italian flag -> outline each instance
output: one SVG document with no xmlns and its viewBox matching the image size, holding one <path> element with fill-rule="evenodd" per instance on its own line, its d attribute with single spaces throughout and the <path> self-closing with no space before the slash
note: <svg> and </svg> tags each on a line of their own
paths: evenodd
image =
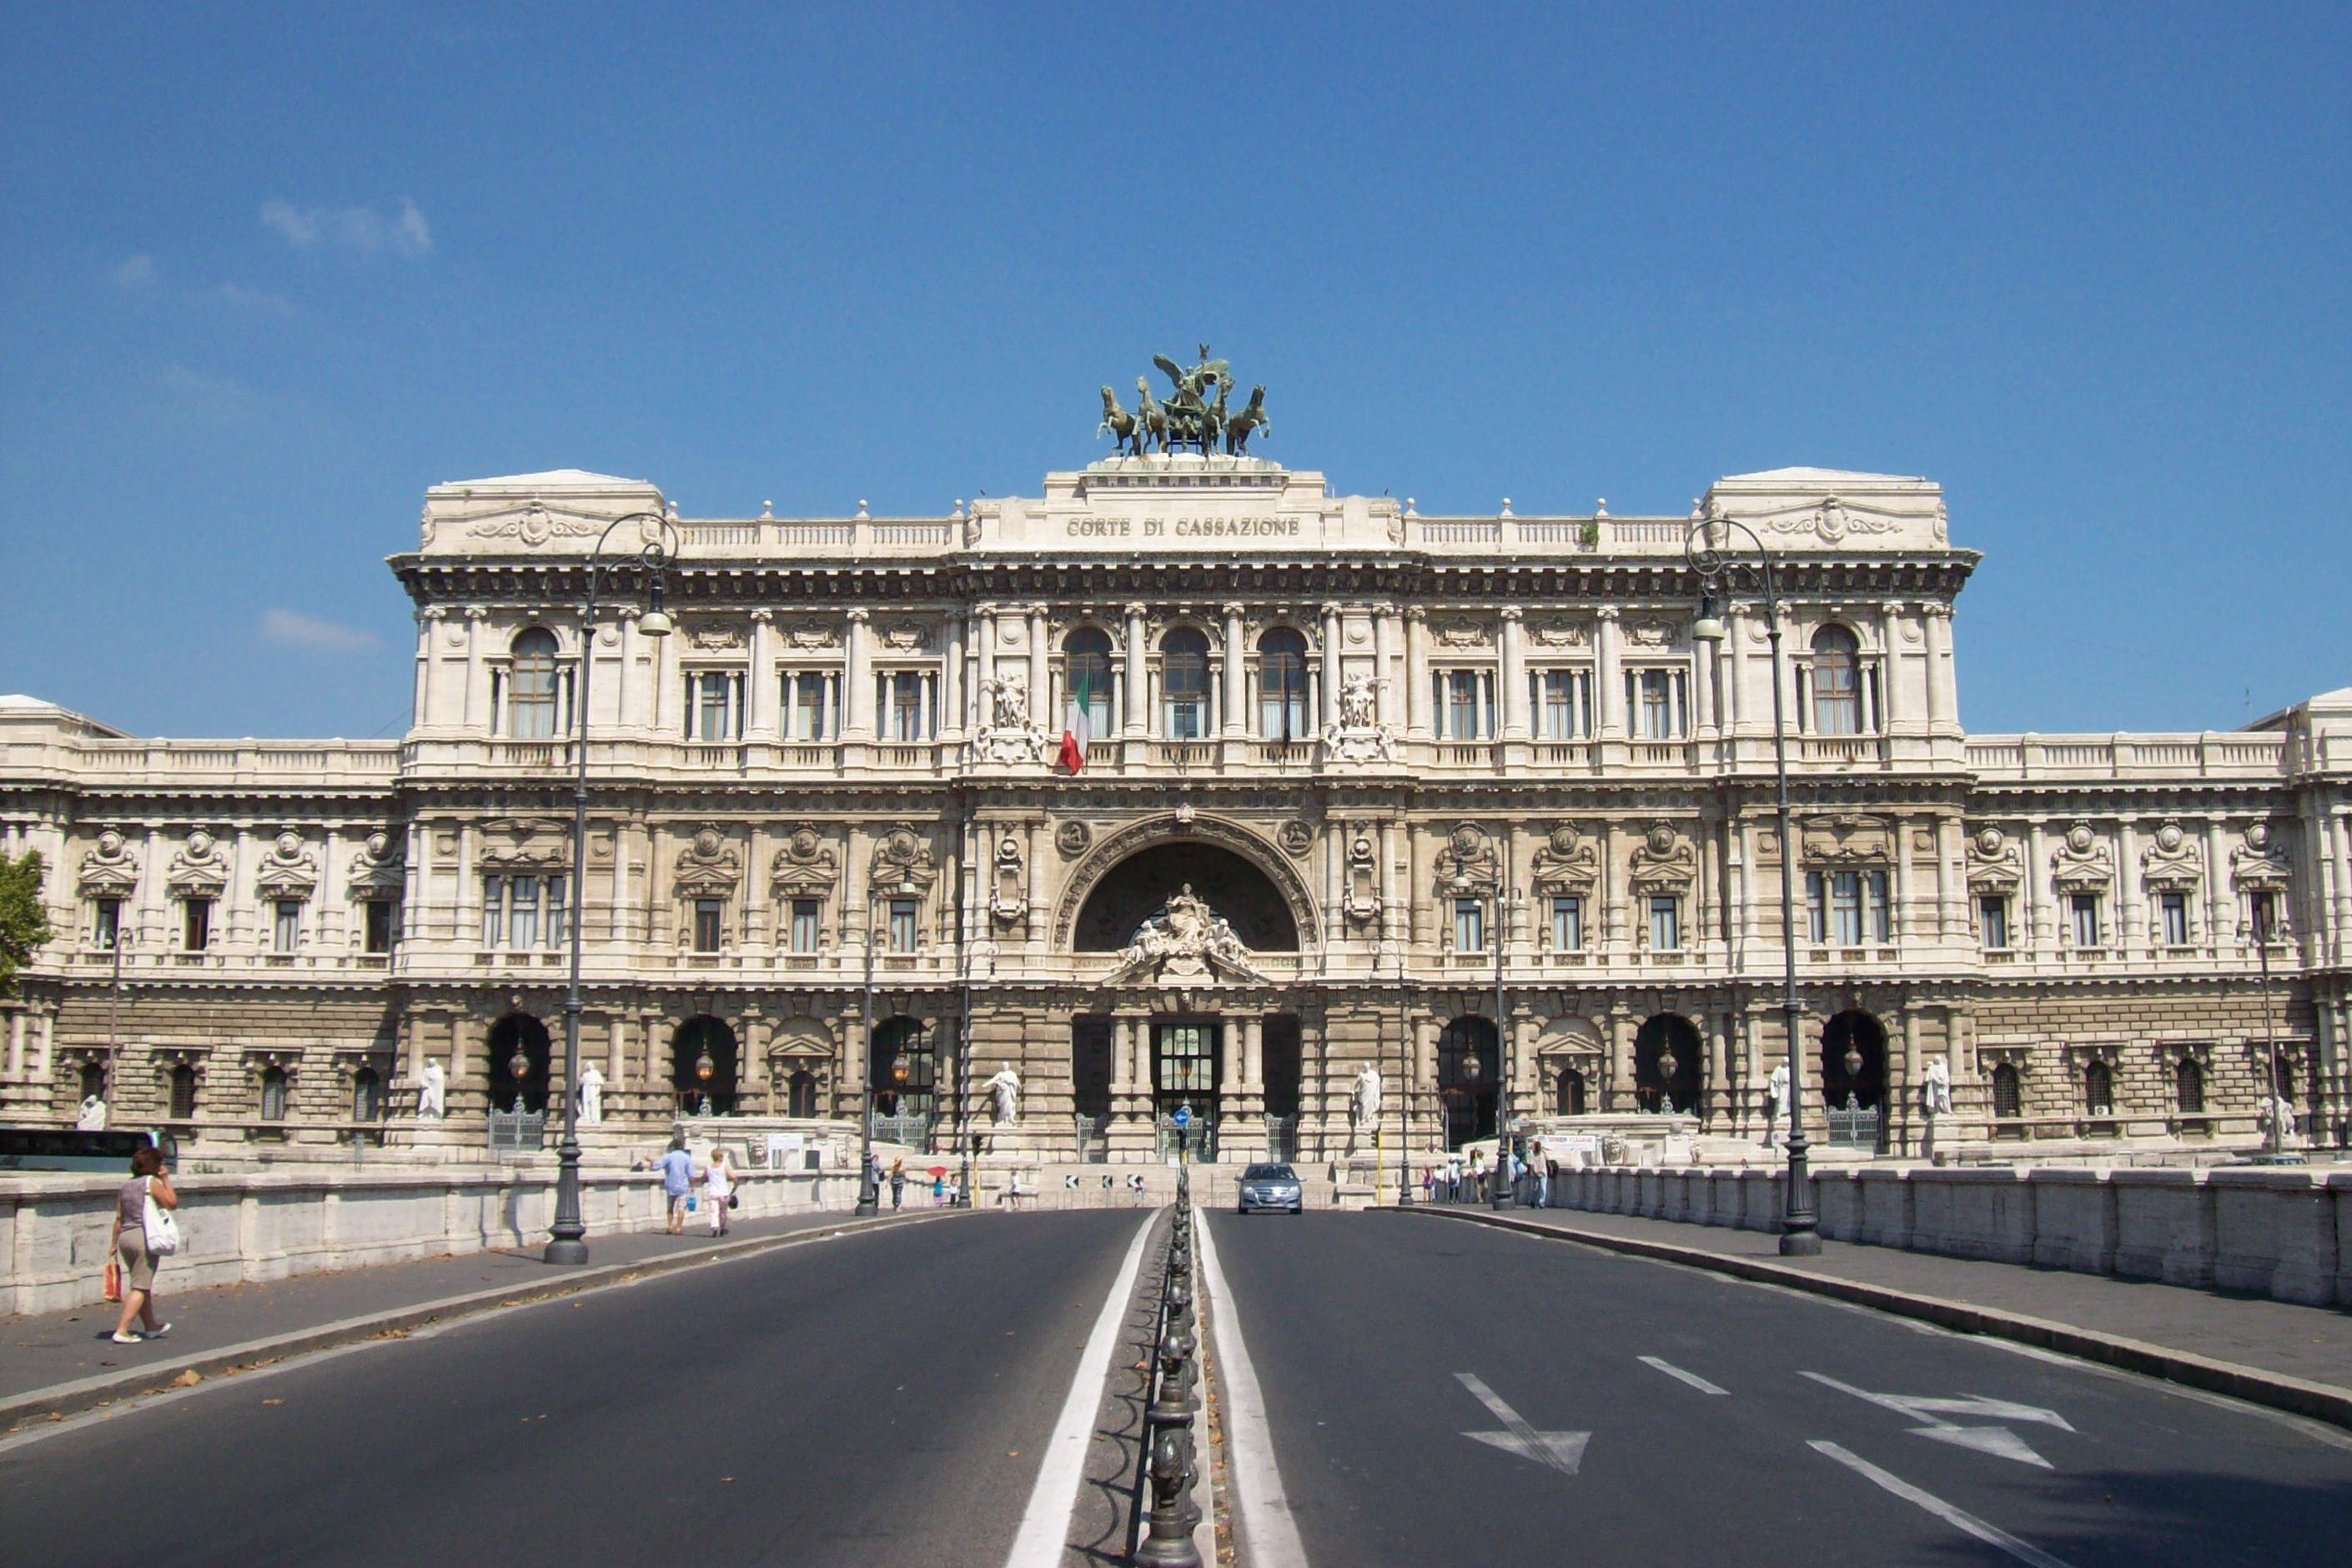
<svg viewBox="0 0 2352 1568">
<path fill-rule="evenodd" d="M 1060 742 L 1058 760 L 1061 766 L 1075 776 L 1084 767 L 1091 737 L 1088 712 L 1090 691 L 1082 687 L 1073 697 L 1066 712 L 1065 728 Z"/>
</svg>

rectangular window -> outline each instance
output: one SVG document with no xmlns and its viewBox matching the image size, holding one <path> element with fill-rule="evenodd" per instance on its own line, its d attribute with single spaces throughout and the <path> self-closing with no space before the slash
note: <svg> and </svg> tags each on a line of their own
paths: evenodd
<svg viewBox="0 0 2352 1568">
<path fill-rule="evenodd" d="M 546 944 L 550 947 L 561 947 L 568 942 L 570 911 L 567 878 L 557 876 L 544 879 Z"/>
<path fill-rule="evenodd" d="M 1554 950 L 1562 952 L 1581 951 L 1583 944 L 1583 924 L 1580 895 L 1554 896 L 1551 902 L 1552 942 Z"/>
<path fill-rule="evenodd" d="M 695 952 L 714 953 L 720 951 L 724 913 L 724 900 L 715 898 L 697 898 L 693 906 L 693 944 Z"/>
<path fill-rule="evenodd" d="M 1475 952 L 1484 951 L 1484 901 L 1475 898 L 1455 899 L 1454 911 L 1454 950 L 1460 952 Z"/>
<path fill-rule="evenodd" d="M 1535 714 L 1537 739 L 1564 742 L 1589 738 L 1591 732 L 1591 680 L 1589 671 L 1557 669 L 1532 672 L 1529 677 L 1531 703 Z"/>
<path fill-rule="evenodd" d="M 486 878 L 484 882 L 483 916 L 481 945 L 487 950 L 496 950 L 504 946 L 506 878 L 493 876 Z"/>
<path fill-rule="evenodd" d="M 2007 951 L 2011 945 L 2008 917 L 2008 898 L 1999 895 L 1982 895 L 1978 901 L 1981 946 L 1987 951 Z"/>
<path fill-rule="evenodd" d="M 185 951 L 194 952 L 206 951 L 209 946 L 214 902 L 210 896 L 192 895 L 183 899 L 183 944 Z"/>
<path fill-rule="evenodd" d="M 389 900 L 376 899 L 364 901 L 361 906 L 363 917 L 363 952 L 372 954 L 383 954 L 392 952 L 395 937 L 394 902 Z"/>
<path fill-rule="evenodd" d="M 881 718 L 883 741 L 906 742 L 920 742 L 931 738 L 932 729 L 928 677 L 919 671 L 898 671 L 877 676 L 877 706 Z"/>
<path fill-rule="evenodd" d="M 1892 941 L 1891 907 L 1888 897 L 1887 874 L 1883 870 L 1871 870 L 1864 874 L 1864 891 L 1865 902 L 1865 929 L 1869 939 L 1873 943 L 1885 944 Z"/>
<path fill-rule="evenodd" d="M 1806 889 L 1809 940 L 1815 944 L 1824 944 L 1829 941 L 1828 879 L 1824 873 L 1809 871 L 1806 875 Z"/>
<path fill-rule="evenodd" d="M 782 674 L 782 705 L 785 717 L 785 738 L 797 742 L 822 742 L 835 739 L 837 731 L 836 698 L 836 677 L 830 672 L 815 670 L 789 671 Z"/>
<path fill-rule="evenodd" d="M 918 900 L 912 898 L 892 898 L 888 905 L 888 938 L 890 952 L 910 953 L 916 952 L 919 945 Z"/>
<path fill-rule="evenodd" d="M 117 897 L 100 897 L 93 900 L 93 939 L 96 946 L 102 951 L 111 951 L 119 941 L 121 930 L 121 900 Z"/>
<path fill-rule="evenodd" d="M 1649 924 L 1650 944 L 1654 951 L 1675 951 L 1680 949 L 1679 897 L 1672 895 L 1653 895 L 1649 901 Z"/>
<path fill-rule="evenodd" d="M 293 953 L 299 950 L 300 939 L 302 903 L 299 900 L 282 899 L 274 901 L 273 917 L 273 950 L 281 954 Z"/>
<path fill-rule="evenodd" d="M 1653 741 L 1680 740 L 1685 729 L 1685 675 L 1679 669 L 1629 670 L 1625 674 L 1628 711 L 1635 738 Z"/>
<path fill-rule="evenodd" d="M 817 952 L 820 944 L 820 900 L 811 898 L 797 898 L 791 900 L 791 944 L 793 952 L 812 953 Z"/>
<path fill-rule="evenodd" d="M 541 883 L 537 877 L 517 877 L 509 879 L 509 945 L 514 949 L 527 949 L 538 945 L 540 940 Z"/>
<path fill-rule="evenodd" d="M 2178 948 L 2189 945 L 2190 938 L 2188 896 L 2182 891 L 2162 891 L 2159 895 L 2159 910 L 2162 944 L 2168 947 Z"/>
<path fill-rule="evenodd" d="M 2068 902 L 2074 946 L 2082 949 L 2095 949 L 2103 946 L 2099 899 L 2096 894 L 2078 893 L 2069 895 Z"/>
<path fill-rule="evenodd" d="M 1493 682 L 1492 672 L 1485 670 L 1452 670 L 1434 674 L 1434 693 L 1439 739 L 1452 741 L 1482 741 L 1491 738 L 1495 731 Z"/>
<path fill-rule="evenodd" d="M 2280 940 L 2282 934 L 2278 895 L 2272 890 L 2254 890 L 2248 895 L 2249 935 L 2255 942 L 2266 943 Z"/>
<path fill-rule="evenodd" d="M 737 674 L 724 671 L 709 671 L 686 675 L 686 738 L 692 742 L 724 742 L 736 739 L 741 729 L 740 679 Z"/>
</svg>

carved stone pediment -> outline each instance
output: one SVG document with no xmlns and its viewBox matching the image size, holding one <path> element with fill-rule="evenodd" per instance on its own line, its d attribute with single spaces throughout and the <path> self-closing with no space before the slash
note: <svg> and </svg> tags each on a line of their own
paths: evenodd
<svg viewBox="0 0 2352 1568">
<path fill-rule="evenodd" d="M 1164 985 L 1207 980 L 1266 984 L 1266 977 L 1250 963 L 1252 955 L 1223 918 L 1193 894 L 1189 883 L 1139 926 L 1106 983 L 1129 984 L 1146 978 Z"/>
<path fill-rule="evenodd" d="M 797 650 L 837 649 L 841 641 L 839 631 L 835 627 L 816 622 L 803 621 L 792 624 L 783 633 L 783 640 L 788 647 Z"/>
<path fill-rule="evenodd" d="M 317 886 L 319 871 L 317 857 L 306 847 L 300 834 L 289 828 L 278 834 L 257 872 L 257 890 L 262 898 L 307 898 Z"/>
<path fill-rule="evenodd" d="M 1465 616 L 1455 616 L 1437 623 L 1433 628 L 1435 639 L 1441 647 L 1456 649 L 1481 648 L 1492 646 L 1494 638 L 1492 627 L 1479 621 Z"/>
<path fill-rule="evenodd" d="M 776 897 L 826 898 L 833 893 L 838 879 L 839 857 L 815 827 L 804 825 L 795 827 L 772 860 L 772 880 Z"/>
<path fill-rule="evenodd" d="M 371 832 L 350 863 L 347 883 L 355 895 L 397 891 L 404 886 L 404 837 L 383 828 Z"/>
<path fill-rule="evenodd" d="M 1499 861 L 1491 838 L 1485 830 L 1475 824 L 1464 823 L 1454 827 L 1435 858 L 1434 869 L 1437 891 L 1459 896 L 1492 890 L 1499 882 Z"/>
<path fill-rule="evenodd" d="M 2140 855 L 2143 883 L 2150 889 L 2193 891 L 2202 883 L 2203 861 L 2200 845 L 2176 823 L 2168 821 L 2160 826 L 2149 846 Z"/>
<path fill-rule="evenodd" d="M 1670 823 L 1662 821 L 1654 822 L 1631 857 L 1629 882 L 1636 892 L 1685 890 L 1695 881 L 1697 872 L 1697 851 L 1689 840 L 1680 836 Z"/>
<path fill-rule="evenodd" d="M 740 650 L 747 646 L 746 635 L 742 626 L 723 623 L 703 622 L 690 625 L 685 629 L 685 639 L 688 647 L 699 651 L 722 651 Z"/>
<path fill-rule="evenodd" d="M 1581 837 L 1571 824 L 1559 824 L 1536 851 L 1532 862 L 1532 879 L 1536 891 L 1544 897 L 1587 893 L 1598 881 L 1600 864 L 1599 847 L 1592 840 Z"/>
<path fill-rule="evenodd" d="M 1804 821 L 1800 831 L 1804 858 L 1810 864 L 1889 864 L 1893 858 L 1893 837 L 1887 826 L 1882 819 L 1864 815 L 1843 815 Z"/>
<path fill-rule="evenodd" d="M 2112 847 L 2085 823 L 2079 822 L 2070 827 L 2052 858 L 2053 884 L 2060 893 L 2103 893 L 2112 888 L 2115 877 L 2115 859 Z"/>
<path fill-rule="evenodd" d="M 679 898 L 725 898 L 733 895 L 741 879 L 742 858 L 740 850 L 717 826 L 706 825 L 698 828 L 677 859 L 676 887 Z"/>
<path fill-rule="evenodd" d="M 1981 892 L 2002 893 L 2015 891 L 2022 883 L 2022 858 L 2019 846 L 1996 826 L 1987 826 L 1980 828 L 1968 842 L 1968 880 L 1971 889 Z"/>
<path fill-rule="evenodd" d="M 480 864 L 486 870 L 562 871 L 569 868 L 571 858 L 570 824 L 559 818 L 515 817 L 485 822 L 480 830 Z"/>
<path fill-rule="evenodd" d="M 1555 618 L 1540 620 L 1531 623 L 1529 628 L 1532 638 L 1538 646 L 1549 648 L 1568 648 L 1587 647 L 1591 641 L 1588 627 L 1574 621 Z"/>
<path fill-rule="evenodd" d="M 873 850 L 869 883 L 876 896 L 927 894 L 938 879 L 938 868 L 929 844 L 915 828 L 903 824 L 889 830 Z"/>
<path fill-rule="evenodd" d="M 877 628 L 877 640 L 881 646 L 895 652 L 913 652 L 927 651 L 932 647 L 932 628 L 924 623 L 910 619 L 898 619 Z"/>
<path fill-rule="evenodd" d="M 209 831 L 201 828 L 191 831 L 183 847 L 174 853 L 166 879 L 175 891 L 216 897 L 226 885 L 230 873 L 229 856 Z"/>
<path fill-rule="evenodd" d="M 2246 829 L 2242 844 L 2232 852 L 2232 880 L 2239 891 L 2284 890 L 2292 879 L 2284 847 L 2278 842 L 2278 836 L 2267 823 L 2257 822 Z"/>
<path fill-rule="evenodd" d="M 78 883 L 84 896 L 128 898 L 135 888 L 139 871 L 139 861 L 121 833 L 111 829 L 101 832 L 95 847 L 83 855 Z"/>
</svg>

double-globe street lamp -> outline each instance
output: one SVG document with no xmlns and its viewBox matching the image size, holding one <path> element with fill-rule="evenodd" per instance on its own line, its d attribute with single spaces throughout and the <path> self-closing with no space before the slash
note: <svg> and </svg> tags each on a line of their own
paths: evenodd
<svg viewBox="0 0 2352 1568">
<path fill-rule="evenodd" d="M 638 635 L 657 638 L 668 636 L 674 625 L 663 607 L 666 566 L 677 556 L 676 526 L 661 512 L 641 511 L 617 517 L 606 525 L 590 556 L 583 609 L 574 709 L 576 722 L 574 814 L 569 927 L 569 973 L 564 1011 L 563 1131 L 561 1142 L 555 1212 L 543 1258 L 550 1264 L 583 1265 L 590 1260 L 581 1199 L 577 1087 L 582 998 L 582 971 L 588 800 L 588 721 L 593 654 L 604 550 L 614 531 L 625 524 L 652 525 L 653 537 L 637 552 L 635 563 L 614 563 L 614 571 L 641 570 L 647 575 L 646 605 L 637 623 Z"/>
<path fill-rule="evenodd" d="M 1802 1116 L 1802 1009 L 1798 992 L 1794 896 L 1796 846 L 1793 836 L 1785 734 L 1783 648 L 1780 606 L 1770 553 L 1755 531 L 1735 520 L 1710 516 L 1694 521 L 1685 535 L 1685 554 L 1700 581 L 1703 602 L 1692 632 L 1696 640 L 1720 645 L 1727 634 L 1717 612 L 1718 594 L 1754 588 L 1763 595 L 1770 649 L 1778 838 L 1780 846 L 1784 1030 L 1789 1073 L 1787 1159 L 1783 1223 L 1779 1249 L 1783 1256 L 1818 1256 L 1822 1246 L 1809 1176 L 1809 1146 Z M 1725 553 L 1734 531 L 1746 537 L 1754 560 Z"/>
</svg>

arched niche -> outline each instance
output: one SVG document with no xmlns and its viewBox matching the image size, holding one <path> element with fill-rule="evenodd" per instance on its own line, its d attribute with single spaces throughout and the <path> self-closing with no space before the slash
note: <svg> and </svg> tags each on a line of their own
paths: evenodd
<svg viewBox="0 0 2352 1568">
<path fill-rule="evenodd" d="M 1315 915 L 1304 888 L 1279 856 L 1240 829 L 1197 820 L 1180 826 L 1172 818 L 1131 828 L 1107 840 L 1066 893 L 1056 916 L 1056 942 L 1074 952 L 1116 952 L 1127 946 L 1139 924 L 1186 885 L 1230 923 L 1243 945 L 1255 952 L 1295 952 L 1312 939 Z"/>
</svg>

